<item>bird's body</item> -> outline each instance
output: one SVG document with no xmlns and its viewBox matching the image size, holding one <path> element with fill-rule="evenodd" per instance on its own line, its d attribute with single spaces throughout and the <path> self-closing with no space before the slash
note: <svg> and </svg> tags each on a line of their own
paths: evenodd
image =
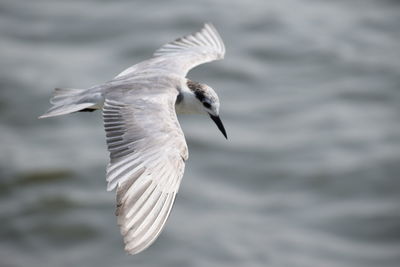
<svg viewBox="0 0 400 267">
<path fill-rule="evenodd" d="M 224 44 L 212 24 L 206 24 L 201 31 L 178 39 L 163 46 L 155 52 L 154 57 L 130 67 L 108 82 L 86 89 L 56 89 L 51 102 L 54 106 L 40 118 L 57 116 L 79 111 L 91 111 L 102 109 L 108 149 L 110 153 L 110 162 L 107 168 L 107 190 L 117 189 L 117 208 L 116 213 L 125 244 L 125 250 L 131 254 L 139 253 L 153 243 L 163 228 L 170 212 L 184 172 L 185 162 L 188 157 L 188 151 L 184 136 L 175 113 L 198 113 L 209 114 L 226 138 L 225 130 L 219 117 L 219 99 L 213 89 L 204 84 L 191 81 L 185 77 L 188 71 L 199 64 L 223 58 L 225 51 Z"/>
</svg>

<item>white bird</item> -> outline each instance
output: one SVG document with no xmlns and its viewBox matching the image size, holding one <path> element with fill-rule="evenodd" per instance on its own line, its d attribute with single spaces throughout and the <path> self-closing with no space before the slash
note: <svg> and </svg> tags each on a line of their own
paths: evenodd
<svg viewBox="0 0 400 267">
<path fill-rule="evenodd" d="M 125 245 L 125 250 L 130 254 L 137 254 L 151 245 L 160 234 L 170 213 L 184 172 L 185 162 L 188 158 L 188 148 L 182 131 L 176 113 L 199 113 L 209 115 L 227 139 L 224 127 L 219 117 L 219 98 L 211 87 L 185 78 L 190 69 L 204 63 L 224 58 L 225 48 L 223 41 L 212 24 L 206 23 L 200 31 L 177 39 L 164 45 L 155 52 L 152 58 L 137 64 L 125 70 L 110 81 L 87 89 L 56 89 L 50 101 L 53 105 L 41 118 L 57 116 L 79 111 L 91 111 L 102 109 L 107 144 L 110 155 L 110 161 L 107 167 L 107 190 L 110 191 L 116 188 L 116 214 Z"/>
</svg>

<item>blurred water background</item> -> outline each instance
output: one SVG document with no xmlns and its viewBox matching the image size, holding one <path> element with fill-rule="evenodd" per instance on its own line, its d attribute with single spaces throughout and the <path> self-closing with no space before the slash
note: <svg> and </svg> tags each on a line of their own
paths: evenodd
<svg viewBox="0 0 400 267">
<path fill-rule="evenodd" d="M 370 0 L 326 1 L 322 0 L 242 1 L 119 1 L 1 0 L 0 7 L 0 267 L 95 266 L 272 266 L 373 267 L 400 266 L 400 1 Z M 100 113 L 83 113 L 43 120 L 36 120 L 51 105 L 47 102 L 54 87 L 84 88 L 110 79 L 125 68 L 151 56 L 154 50 L 166 42 L 199 29 L 206 20 L 213 22 L 222 35 L 227 47 L 226 60 L 197 67 L 188 75 L 191 79 L 207 83 L 216 89 L 222 102 L 221 113 L 230 138 L 227 142 L 207 116 L 180 117 L 190 149 L 190 157 L 176 204 L 165 229 L 155 244 L 143 253 L 132 257 L 125 254 L 114 214 L 114 193 L 106 192 L 105 169 L 108 159 Z"/>
</svg>

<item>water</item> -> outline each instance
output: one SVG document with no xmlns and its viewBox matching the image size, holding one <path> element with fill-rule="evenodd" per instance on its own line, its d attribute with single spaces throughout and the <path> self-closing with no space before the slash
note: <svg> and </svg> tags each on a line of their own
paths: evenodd
<svg viewBox="0 0 400 267">
<path fill-rule="evenodd" d="M 346 1 L 294 0 L 272 1 L 169 1 L 59 1 L 47 0 L 27 1 L 3 0 L 0 4 L 0 242 L 0 267 L 43 266 L 336 266 L 384 267 L 400 265 L 400 44 L 400 6 L 398 1 L 356 0 Z M 108 80 L 125 68 L 148 57 L 163 43 L 200 28 L 204 21 L 212 21 L 221 33 L 227 47 L 226 60 L 198 67 L 189 74 L 191 79 L 207 83 L 216 89 L 222 101 L 222 116 L 230 138 L 227 142 L 208 118 L 199 116 L 181 117 L 190 150 L 190 158 L 175 207 L 163 233 L 153 246 L 139 255 L 129 256 L 124 253 L 114 213 L 114 194 L 105 192 L 105 169 L 107 158 L 101 114 L 79 114 L 44 120 L 35 119 L 49 107 L 48 100 L 53 87 L 87 87 Z"/>
</svg>

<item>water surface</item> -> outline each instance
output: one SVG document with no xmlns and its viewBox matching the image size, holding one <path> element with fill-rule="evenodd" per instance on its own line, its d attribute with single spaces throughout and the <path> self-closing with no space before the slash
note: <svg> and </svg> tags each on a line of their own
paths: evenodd
<svg viewBox="0 0 400 267">
<path fill-rule="evenodd" d="M 327 266 L 394 267 L 400 265 L 400 33 L 400 6 L 398 1 L 355 0 L 347 1 L 295 0 L 271 1 L 164 1 L 38 1 L 4 0 L 0 5 L 0 246 L 0 266 L 10 267 L 29 266 L 277 266 Z M 106 192 L 105 171 L 107 157 L 101 114 L 79 114 L 44 120 L 36 120 L 49 106 L 48 100 L 53 87 L 84 88 L 110 79 L 125 68 L 149 57 L 161 44 L 198 29 L 207 21 L 212 21 L 221 33 L 227 48 L 226 60 L 198 67 L 188 75 L 191 79 L 207 83 L 217 91 L 222 102 L 221 113 L 230 138 L 227 142 L 208 118 L 200 116 L 180 117 L 191 153 L 176 204 L 165 229 L 155 244 L 143 253 L 132 257 L 125 254 L 114 214 L 114 194 Z"/>
</svg>

